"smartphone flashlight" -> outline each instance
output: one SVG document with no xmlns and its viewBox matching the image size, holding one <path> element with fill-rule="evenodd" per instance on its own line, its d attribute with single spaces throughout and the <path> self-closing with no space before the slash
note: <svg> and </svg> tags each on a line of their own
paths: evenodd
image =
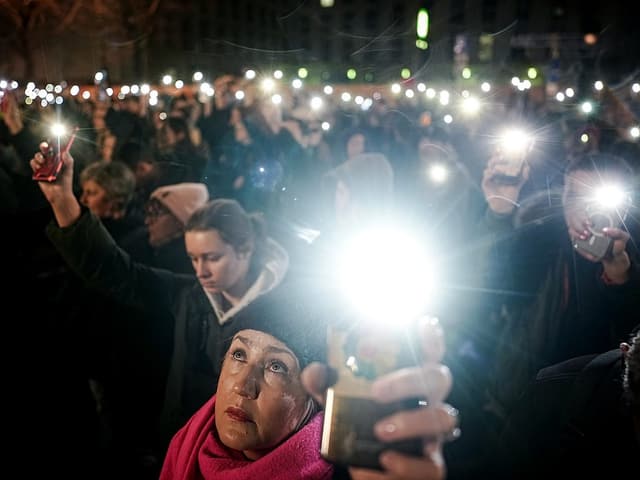
<svg viewBox="0 0 640 480">
<path fill-rule="evenodd" d="M 353 304 L 353 313 L 344 320 L 329 327 L 327 344 L 328 364 L 338 373 L 338 381 L 327 392 L 321 447 L 321 455 L 327 460 L 338 464 L 375 469 L 381 469 L 378 458 L 384 450 L 396 450 L 408 455 L 420 456 L 422 449 L 422 439 L 391 443 L 380 442 L 374 434 L 373 426 L 379 420 L 399 410 L 422 408 L 424 399 L 413 398 L 388 404 L 377 403 L 371 394 L 371 385 L 377 377 L 399 368 L 414 365 L 421 361 L 415 356 L 418 349 L 415 344 L 417 320 L 423 313 L 433 292 L 433 263 L 424 254 L 421 243 L 399 229 L 391 227 L 370 230 L 353 238 L 345 249 L 339 270 L 339 283 L 341 290 Z"/>
<path fill-rule="evenodd" d="M 74 128 L 63 145 L 61 146 L 60 137 L 66 134 L 66 128 L 61 124 L 54 124 L 51 128 L 52 134 L 56 136 L 56 145 L 52 145 L 52 143 L 48 141 L 48 148 L 42 152 L 45 160 L 44 164 L 32 175 L 32 179 L 37 181 L 54 182 L 61 170 L 63 165 L 63 154 L 69 152 L 77 134 L 78 127 Z"/>
<path fill-rule="evenodd" d="M 523 155 L 529 151 L 533 144 L 533 138 L 523 130 L 519 129 L 509 129 L 502 133 L 499 138 L 499 147 L 503 154 L 513 156 Z"/>
<path fill-rule="evenodd" d="M 449 175 L 448 169 L 443 164 L 437 163 L 433 163 L 435 164 L 430 165 L 428 172 L 431 181 L 436 184 L 443 184 L 447 179 Z"/>
<path fill-rule="evenodd" d="M 584 209 L 589 221 L 589 230 L 591 234 L 586 240 L 576 239 L 574 243 L 574 249 L 586 253 L 598 261 L 607 255 L 611 247 L 612 239 L 604 235 L 603 229 L 617 227 L 623 224 L 632 201 L 630 194 L 618 185 L 608 184 L 598 188 Z"/>
</svg>

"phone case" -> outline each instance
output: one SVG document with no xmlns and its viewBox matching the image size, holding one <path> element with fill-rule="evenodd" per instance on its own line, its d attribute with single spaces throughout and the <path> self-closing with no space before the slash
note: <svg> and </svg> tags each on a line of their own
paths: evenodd
<svg viewBox="0 0 640 480">
<path fill-rule="evenodd" d="M 590 237 L 586 240 L 576 239 L 574 242 L 574 249 L 590 254 L 598 261 L 606 256 L 611 246 L 612 240 L 601 232 L 605 228 L 609 228 L 614 226 L 614 222 L 610 215 L 603 212 L 592 212 L 589 216 L 592 225 L 589 229 L 591 233 Z"/>
<path fill-rule="evenodd" d="M 338 372 L 338 381 L 327 393 L 320 453 L 327 460 L 337 464 L 381 470 L 378 458 L 382 451 L 391 449 L 415 456 L 421 455 L 422 443 L 420 439 L 411 439 L 406 441 L 391 443 L 385 443 L 378 440 L 373 431 L 373 425 L 379 420 L 399 410 L 418 408 L 423 404 L 416 398 L 388 404 L 380 404 L 370 397 L 370 385 L 376 377 L 401 366 L 406 366 L 412 363 L 404 355 L 412 350 L 405 335 L 380 335 L 373 337 L 364 334 L 329 328 L 328 357 L 329 364 Z"/>
<path fill-rule="evenodd" d="M 71 134 L 66 144 L 57 151 L 51 144 L 48 150 L 44 155 L 45 157 L 45 164 L 33 173 L 32 179 L 37 181 L 54 182 L 62 168 L 63 164 L 62 155 L 70 150 L 75 138 L 78 128 L 76 127 Z"/>
</svg>

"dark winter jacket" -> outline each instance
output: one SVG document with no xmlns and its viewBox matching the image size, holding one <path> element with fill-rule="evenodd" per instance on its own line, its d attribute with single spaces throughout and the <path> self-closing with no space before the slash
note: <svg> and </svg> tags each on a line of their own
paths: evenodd
<svg viewBox="0 0 640 480">
<path fill-rule="evenodd" d="M 617 346 L 635 326 L 640 305 L 640 270 L 633 241 L 628 242 L 627 249 L 632 262 L 629 281 L 622 285 L 611 285 L 604 282 L 602 264 L 588 261 L 575 252 L 570 242 L 560 204 L 545 192 L 543 196 L 532 197 L 528 208 L 524 205 L 514 219 L 489 217 L 496 240 L 489 262 L 491 269 L 489 288 L 497 293 L 496 306 L 502 315 L 496 332 L 495 383 L 493 391 L 498 402 L 504 406 L 510 405 L 541 368 L 578 356 L 601 352 Z M 629 224 L 632 238 L 637 238 L 633 225 Z"/>
<path fill-rule="evenodd" d="M 163 429 L 167 441 L 177 430 L 215 391 L 225 347 L 224 340 L 234 333 L 234 321 L 228 321 L 221 325 L 209 299 L 193 275 L 182 275 L 133 262 L 130 256 L 118 247 L 97 218 L 85 210 L 78 221 L 70 227 L 60 228 L 53 223 L 48 226 L 47 234 L 66 261 L 89 285 L 116 298 L 119 302 L 140 308 L 151 315 L 144 317 L 154 319 L 153 323 L 145 327 L 155 335 L 173 336 L 173 349 L 171 374 L 167 384 L 163 418 Z M 255 314 L 255 324 L 258 329 L 263 317 Z"/>
<path fill-rule="evenodd" d="M 631 408 L 625 399 L 622 386 L 624 366 L 621 350 L 614 349 L 602 354 L 578 357 L 541 370 L 519 401 L 498 444 L 491 451 L 493 472 L 488 478 L 510 479 L 515 478 L 593 478 L 595 472 L 608 478 L 624 477 L 628 475 L 634 461 L 640 454 L 640 445 L 636 441 Z"/>
</svg>

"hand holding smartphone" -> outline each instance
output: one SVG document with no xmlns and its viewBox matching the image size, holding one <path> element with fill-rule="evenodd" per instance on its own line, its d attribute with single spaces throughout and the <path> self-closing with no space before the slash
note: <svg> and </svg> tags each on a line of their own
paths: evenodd
<svg viewBox="0 0 640 480">
<path fill-rule="evenodd" d="M 3 115 L 7 112 L 9 107 L 8 102 L 8 93 L 2 90 L 0 92 L 0 114 Z"/>
<path fill-rule="evenodd" d="M 501 160 L 501 167 L 499 172 L 494 177 L 496 181 L 504 185 L 515 185 L 521 182 L 523 172 L 526 162 L 526 158 L 533 146 L 533 138 L 522 130 L 518 129 L 511 129 L 505 131 L 500 135 L 496 150 L 496 154 Z"/>
<path fill-rule="evenodd" d="M 398 333 L 379 335 L 360 331 L 356 329 L 344 330 L 330 327 L 328 338 L 328 364 L 338 373 L 338 381 L 327 392 L 321 450 L 322 457 L 332 462 L 345 465 L 382 470 L 378 459 L 382 451 L 390 449 L 400 451 L 409 455 L 420 456 L 422 449 L 422 441 L 418 438 L 389 444 L 379 440 L 374 433 L 374 423 L 400 410 L 420 408 L 420 400 L 416 398 L 386 404 L 378 403 L 372 396 L 371 389 L 373 381 L 380 375 L 410 364 L 404 354 L 415 349 L 410 346 L 407 337 Z"/>
<path fill-rule="evenodd" d="M 51 142 L 47 142 L 47 147 L 45 151 L 42 151 L 45 161 L 44 165 L 34 172 L 32 176 L 32 180 L 47 182 L 54 182 L 56 179 L 62 168 L 63 164 L 62 156 L 69 151 L 75 139 L 79 127 L 75 127 L 64 145 L 61 145 L 59 140 L 52 145 Z"/>
<path fill-rule="evenodd" d="M 586 213 L 589 220 L 589 225 L 588 230 L 590 234 L 587 239 L 575 238 L 573 246 L 578 252 L 584 254 L 593 261 L 600 261 L 610 254 L 613 242 L 613 239 L 603 233 L 603 229 L 608 228 L 620 228 L 624 222 L 624 218 L 626 215 L 626 209 L 621 216 L 619 212 L 611 211 L 591 205 L 586 208 Z"/>
</svg>

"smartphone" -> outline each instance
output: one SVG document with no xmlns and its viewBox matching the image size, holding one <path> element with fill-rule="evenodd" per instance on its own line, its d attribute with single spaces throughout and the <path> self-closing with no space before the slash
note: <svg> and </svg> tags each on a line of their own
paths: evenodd
<svg viewBox="0 0 640 480">
<path fill-rule="evenodd" d="M 415 364 L 410 358 L 409 352 L 416 352 L 416 347 L 411 345 L 416 336 L 405 331 L 392 333 L 388 332 L 371 333 L 372 327 L 368 332 L 357 328 L 347 329 L 331 326 L 328 333 L 328 364 L 336 370 L 338 377 L 337 383 L 328 389 L 325 408 L 325 412 L 321 444 L 321 455 L 330 462 L 342 465 L 382 470 L 378 460 L 380 454 L 386 450 L 396 450 L 409 455 L 418 456 L 422 454 L 422 439 L 416 439 L 392 443 L 381 442 L 374 435 L 373 426 L 379 420 L 399 410 L 421 408 L 426 403 L 422 400 L 415 398 L 389 404 L 378 403 L 371 396 L 371 385 L 377 376 L 404 366 Z"/>
<path fill-rule="evenodd" d="M 576 250 L 581 251 L 590 255 L 598 261 L 602 260 L 610 251 L 613 241 L 612 239 L 604 235 L 602 231 L 605 228 L 619 227 L 624 222 L 624 215 L 620 219 L 614 220 L 614 216 L 618 216 L 617 212 L 595 207 L 587 207 L 587 214 L 591 224 L 589 228 L 591 235 L 585 240 L 577 238 L 574 242 L 574 246 Z"/>
<path fill-rule="evenodd" d="M 8 110 L 9 106 L 9 97 L 8 99 L 9 94 L 7 91 L 1 90 L 0 91 L 0 117 L 5 114 Z"/>
<path fill-rule="evenodd" d="M 59 141 L 57 145 L 53 145 L 49 141 L 47 151 L 43 153 L 45 160 L 45 164 L 33 173 L 32 180 L 51 182 L 55 181 L 63 165 L 62 155 L 70 151 L 70 149 L 75 139 L 79 127 L 75 127 L 64 146 L 60 146 Z"/>
</svg>

